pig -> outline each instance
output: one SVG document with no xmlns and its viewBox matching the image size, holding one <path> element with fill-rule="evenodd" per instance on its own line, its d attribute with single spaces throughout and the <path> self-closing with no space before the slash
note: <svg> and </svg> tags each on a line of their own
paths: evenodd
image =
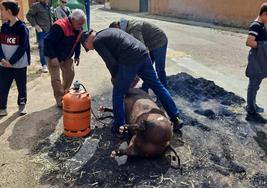
<svg viewBox="0 0 267 188">
<path fill-rule="evenodd" d="M 155 103 L 147 93 L 140 89 L 134 88 L 130 88 L 125 98 L 125 103 L 126 125 L 120 127 L 120 133 L 128 133 L 132 136 L 129 143 L 128 147 L 125 149 L 119 149 L 112 151 L 111 157 L 115 158 L 117 156 L 127 155 L 128 156 L 153 157 L 159 156 L 165 153 L 165 151 L 169 149 L 173 151 L 177 157 L 179 169 L 180 167 L 180 160 L 175 150 L 171 147 L 170 143 L 173 133 L 173 129 L 171 121 L 167 118 L 165 114 Z M 106 108 L 105 107 L 105 111 L 111 111 Z"/>
</svg>

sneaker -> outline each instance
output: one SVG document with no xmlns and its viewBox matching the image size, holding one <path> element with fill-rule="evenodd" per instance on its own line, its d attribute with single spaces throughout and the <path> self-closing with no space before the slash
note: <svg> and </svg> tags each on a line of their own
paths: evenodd
<svg viewBox="0 0 267 188">
<path fill-rule="evenodd" d="M 0 116 L 4 116 L 8 115 L 7 110 L 5 109 L 0 109 Z"/>
<path fill-rule="evenodd" d="M 247 121 L 256 123 L 265 124 L 267 123 L 267 119 L 263 118 L 259 113 L 247 113 L 246 119 Z"/>
<path fill-rule="evenodd" d="M 184 123 L 183 122 L 179 117 L 176 117 L 174 121 L 172 121 L 173 125 L 173 131 L 175 132 L 179 132 L 181 128 L 182 128 Z"/>
<path fill-rule="evenodd" d="M 26 115 L 27 114 L 26 105 L 22 104 L 24 105 L 19 105 L 19 111 L 18 109 L 19 115 L 23 116 L 21 115 Z"/>
<path fill-rule="evenodd" d="M 48 73 L 48 69 L 47 65 L 43 65 L 42 68 L 42 72 L 44 73 Z"/>
<path fill-rule="evenodd" d="M 256 104 L 255 107 L 256 105 L 255 110 L 258 114 L 259 113 L 264 113 L 264 108 L 260 107 Z M 247 108 L 245 108 L 248 113 L 249 111 L 248 106 L 245 107 Z M 251 113 L 251 112 L 250 111 L 250 113 Z"/>
<path fill-rule="evenodd" d="M 256 104 L 256 112 L 259 113 L 264 113 L 264 108 L 260 107 Z"/>
</svg>

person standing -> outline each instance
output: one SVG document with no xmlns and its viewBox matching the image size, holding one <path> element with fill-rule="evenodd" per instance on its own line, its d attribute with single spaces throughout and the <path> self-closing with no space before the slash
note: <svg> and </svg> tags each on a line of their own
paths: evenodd
<svg viewBox="0 0 267 188">
<path fill-rule="evenodd" d="M 66 0 L 59 0 L 59 6 L 55 9 L 56 19 L 60 19 L 65 18 L 69 16 L 71 12 L 70 8 L 65 5 L 69 2 Z"/>
<path fill-rule="evenodd" d="M 30 8 L 26 16 L 30 24 L 35 28 L 37 36 L 38 47 L 39 51 L 40 60 L 42 67 L 42 72 L 47 73 L 48 71 L 48 69 L 44 54 L 44 39 L 50 29 L 52 25 L 53 21 L 50 8 L 48 4 L 48 1 L 50 0 L 39 0 L 39 2 L 34 3 Z"/>
<path fill-rule="evenodd" d="M 15 80 L 17 86 L 18 94 L 17 103 L 19 107 L 19 114 L 24 116 L 27 112 L 26 110 L 27 94 L 27 90 L 26 86 L 27 78 L 27 67 L 30 63 L 30 55 L 29 32 L 25 23 L 18 19 L 18 14 L 20 9 L 17 2 L 13 0 L 5 0 L 0 3 L 1 15 L 3 19 L 8 20 L 1 26 L 1 34 L 0 57 L 0 112 L 0 116 L 4 116 L 8 114 L 7 109 L 7 101 L 10 88 L 12 84 L 13 80 Z"/>
<path fill-rule="evenodd" d="M 267 58 L 266 60 L 267 54 L 266 55 L 267 47 L 267 31 L 265 26 L 267 23 L 267 3 L 265 3 L 261 6 L 258 17 L 252 23 L 249 29 L 249 33 L 247 38 L 246 45 L 251 48 L 249 52 L 248 59 L 248 65 L 246 71 L 246 75 L 249 79 L 249 83 L 247 93 L 247 108 L 246 106 L 247 113 L 246 120 L 254 122 L 263 124 L 267 123 L 267 120 L 258 113 L 264 112 L 264 109 L 260 107 L 256 104 L 256 98 L 257 92 L 263 79 L 267 77 Z"/>
<path fill-rule="evenodd" d="M 51 78 L 51 83 L 53 90 L 55 99 L 58 107 L 62 108 L 62 100 L 64 95 L 64 91 L 69 89 L 72 83 L 74 77 L 73 54 L 74 56 L 74 62 L 78 67 L 80 60 L 79 61 L 80 53 L 80 47 L 81 49 L 80 40 L 80 36 L 81 38 L 83 24 L 85 23 L 86 17 L 83 11 L 79 9 L 74 9 L 68 18 L 61 19 L 57 20 L 51 28 L 44 40 L 44 54 L 46 58 L 48 63 L 48 67 Z M 62 73 L 63 83 L 61 82 L 60 73 L 60 69 Z"/>
</svg>

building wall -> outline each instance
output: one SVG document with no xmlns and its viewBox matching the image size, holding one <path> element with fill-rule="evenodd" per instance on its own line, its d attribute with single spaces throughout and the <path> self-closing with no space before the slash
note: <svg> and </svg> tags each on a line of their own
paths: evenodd
<svg viewBox="0 0 267 188">
<path fill-rule="evenodd" d="M 116 10 L 120 10 L 131 11 L 138 12 L 139 10 L 139 0 L 110 0 L 110 3 L 111 9 Z"/>
<path fill-rule="evenodd" d="M 37 0 L 28 0 L 29 3 L 28 3 L 30 7 L 33 3 L 37 2 Z"/>
<path fill-rule="evenodd" d="M 233 26 L 247 26 L 258 14 L 260 5 L 267 0 L 150 0 L 150 12 L 152 13 L 171 16 L 175 16 L 185 18 L 192 18 L 196 20 L 205 21 Z"/>
</svg>

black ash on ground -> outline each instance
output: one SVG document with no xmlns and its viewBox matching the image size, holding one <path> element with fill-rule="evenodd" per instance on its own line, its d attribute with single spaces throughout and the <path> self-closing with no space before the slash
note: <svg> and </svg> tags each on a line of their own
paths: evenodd
<svg viewBox="0 0 267 188">
<path fill-rule="evenodd" d="M 173 137 L 172 144 L 179 154 L 183 165 L 183 175 L 180 174 L 178 170 L 171 168 L 171 162 L 167 156 L 151 159 L 136 158 L 128 159 L 126 164 L 119 166 L 115 161 L 110 158 L 111 151 L 119 147 L 122 141 L 115 138 L 111 135 L 109 125 L 111 120 L 105 120 L 107 125 L 97 122 L 93 119 L 92 126 L 96 127 L 88 138 L 74 139 L 66 138 L 62 135 L 53 143 L 47 142 L 40 142 L 41 147 L 37 147 L 39 152 L 33 151 L 35 155 L 47 153 L 50 161 L 55 167 L 48 169 L 46 173 L 42 176 L 41 183 L 51 185 L 77 187 L 194 187 L 267 187 L 267 163 L 266 155 L 267 147 L 266 126 L 254 124 L 250 124 L 245 121 L 244 100 L 240 97 L 231 92 L 226 91 L 214 83 L 203 78 L 195 78 L 185 73 L 182 73 L 168 77 L 168 88 L 181 112 L 181 117 L 185 121 L 185 125 L 183 129 L 183 139 L 185 143 L 181 144 L 177 135 Z M 107 104 L 111 107 L 111 93 L 106 93 L 102 95 L 94 97 L 93 109 L 97 109 L 99 105 Z"/>
</svg>

